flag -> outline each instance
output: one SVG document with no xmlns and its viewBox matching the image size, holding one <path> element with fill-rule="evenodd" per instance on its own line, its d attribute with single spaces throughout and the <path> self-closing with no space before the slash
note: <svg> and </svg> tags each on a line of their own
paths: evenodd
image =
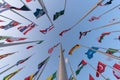
<svg viewBox="0 0 120 80">
<path fill-rule="evenodd" d="M 80 33 L 79 39 L 83 38 L 82 37 L 82 36 L 86 36 L 88 32 L 92 31 L 90 29 L 89 31 L 81 32 Z"/>
<path fill-rule="evenodd" d="M 40 63 L 38 65 L 38 69 L 41 69 L 44 64 L 47 63 L 48 59 L 49 61 L 50 56 L 47 57 L 47 58 Z"/>
<path fill-rule="evenodd" d="M 113 70 L 113 75 L 118 79 L 120 79 L 120 64 L 115 63 L 113 66 L 114 69 L 117 69 L 115 70 Z"/>
<path fill-rule="evenodd" d="M 89 80 L 94 80 L 94 79 L 90 73 L 89 76 Z"/>
<path fill-rule="evenodd" d="M 74 80 L 73 76 L 71 74 L 69 80 Z"/>
<path fill-rule="evenodd" d="M 112 4 L 112 1 L 114 0 L 109 0 L 109 1 L 104 4 L 104 5 L 108 5 Z"/>
<path fill-rule="evenodd" d="M 0 36 L 0 40 L 3 40 L 9 38 L 9 36 Z"/>
<path fill-rule="evenodd" d="M 33 0 L 26 0 L 26 2 L 31 2 Z"/>
<path fill-rule="evenodd" d="M 25 80 L 33 80 L 34 76 L 34 74 L 33 74 L 29 76 L 24 79 Z"/>
<path fill-rule="evenodd" d="M 53 73 L 53 74 L 49 76 L 46 80 L 54 80 L 56 77 L 56 72 Z"/>
<path fill-rule="evenodd" d="M 99 49 L 98 47 L 90 47 L 92 48 L 88 50 L 85 54 L 87 55 L 88 59 L 89 59 L 93 58 L 93 54 L 97 52 L 95 51 Z M 93 49 L 93 50 L 92 51 L 92 49 Z"/>
<path fill-rule="evenodd" d="M 4 22 L 6 21 L 0 20 L 0 22 Z"/>
<path fill-rule="evenodd" d="M 51 54 L 54 48 L 55 48 L 61 43 L 58 43 L 56 44 L 48 50 L 48 53 Z"/>
<path fill-rule="evenodd" d="M 59 17 L 64 14 L 64 10 L 62 10 L 60 11 L 55 13 L 53 19 L 54 20 L 55 20 Z"/>
<path fill-rule="evenodd" d="M 4 77 L 3 80 L 8 80 L 14 76 L 16 74 L 24 68 L 21 68 L 17 70 Z"/>
<path fill-rule="evenodd" d="M 110 32 L 105 32 L 101 34 L 98 40 L 99 43 L 101 43 L 105 36 L 110 34 Z"/>
<path fill-rule="evenodd" d="M 87 63 L 85 60 L 82 60 L 78 66 L 77 70 L 75 72 L 77 76 L 81 70 Z"/>
<path fill-rule="evenodd" d="M 30 11 L 30 9 L 25 5 L 24 5 L 20 8 L 12 7 L 11 5 L 10 9 L 20 10 L 25 11 Z"/>
<path fill-rule="evenodd" d="M 38 9 L 38 7 L 34 13 L 33 12 L 34 15 L 37 19 L 45 14 L 45 11 L 42 9 Z"/>
<path fill-rule="evenodd" d="M 35 27 L 35 25 L 36 24 L 32 23 L 26 26 L 22 26 L 18 27 L 19 28 L 17 29 L 25 35 Z"/>
<path fill-rule="evenodd" d="M 9 10 L 10 5 L 8 3 L 4 2 L 5 3 L 0 3 L 0 13 L 4 12 L 5 11 Z"/>
<path fill-rule="evenodd" d="M 52 24 L 51 26 L 45 29 L 39 31 L 42 33 L 45 34 L 53 29 L 54 27 Z"/>
<path fill-rule="evenodd" d="M 13 53 L 9 53 L 0 55 L 0 59 L 2 59 L 6 57 L 16 53 L 17 52 L 11 52 Z"/>
<path fill-rule="evenodd" d="M 63 34 L 71 30 L 71 28 L 64 30 L 58 34 L 60 35 L 58 36 L 63 36 Z"/>
<path fill-rule="evenodd" d="M 117 49 L 109 48 L 108 48 L 106 52 L 106 53 L 111 54 L 113 54 L 117 52 L 118 50 Z"/>
<path fill-rule="evenodd" d="M 27 57 L 27 58 L 17 61 L 16 65 L 18 66 L 18 65 L 23 63 L 28 60 L 31 56 Z"/>
<path fill-rule="evenodd" d="M 12 20 L 11 22 L 4 26 L 0 26 L 1 29 L 7 30 L 14 27 L 19 25 L 20 23 L 16 21 Z"/>
<path fill-rule="evenodd" d="M 100 18 L 100 16 L 98 17 L 93 16 L 87 21 L 91 22 L 95 20 L 101 19 Z"/>
<path fill-rule="evenodd" d="M 99 77 L 99 73 L 103 73 L 105 71 L 106 65 L 103 63 L 99 61 L 97 67 L 96 77 Z"/>
<path fill-rule="evenodd" d="M 81 45 L 77 44 L 71 48 L 69 52 L 69 55 L 72 55 L 73 51 L 77 48 L 80 48 L 80 46 Z"/>
<path fill-rule="evenodd" d="M 7 42 L 11 42 L 24 40 L 28 38 L 16 37 L 10 37 L 6 39 Z"/>
</svg>

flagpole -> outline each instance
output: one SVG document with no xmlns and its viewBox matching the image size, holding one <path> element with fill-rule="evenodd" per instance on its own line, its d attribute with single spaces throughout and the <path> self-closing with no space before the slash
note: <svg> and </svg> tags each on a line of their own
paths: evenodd
<svg viewBox="0 0 120 80">
<path fill-rule="evenodd" d="M 113 55 L 111 55 L 107 53 L 103 52 L 99 50 L 95 50 L 87 46 L 83 45 L 80 44 L 80 46 L 84 47 L 89 49 L 103 54 L 110 57 L 115 59 L 120 60 L 120 57 Z"/>
<path fill-rule="evenodd" d="M 90 64 L 87 62 L 87 63 L 90 67 L 101 75 L 104 79 L 105 80 L 107 80 L 107 78 L 98 71 Z"/>
<path fill-rule="evenodd" d="M 43 67 L 43 68 L 40 72 L 40 69 L 37 75 L 34 80 L 39 80 L 39 79 L 41 75 L 45 69 L 46 66 L 48 62 L 48 60 Z M 49 60 L 50 58 L 52 56 L 49 56 Z"/>
<path fill-rule="evenodd" d="M 39 3 L 44 10 L 46 15 L 47 15 L 48 18 L 52 26 L 53 25 L 54 25 L 49 15 L 48 16 L 48 12 L 44 4 L 43 0 L 38 0 Z"/>
<path fill-rule="evenodd" d="M 60 56 L 59 65 L 58 76 L 58 80 L 68 80 L 67 70 L 66 69 L 65 62 L 62 50 L 62 44 L 60 44 Z"/>
<path fill-rule="evenodd" d="M 11 43 L 3 44 L 5 43 L 1 44 L 0 43 L 0 48 L 3 47 L 13 46 L 18 45 L 31 43 L 39 42 L 41 40 L 37 40 L 35 41 L 31 41 L 21 42 L 15 43 Z"/>
<path fill-rule="evenodd" d="M 25 19 L 32 23 L 34 23 L 37 27 L 38 25 L 36 23 L 27 18 L 15 11 L 11 9 L 9 10 L 12 11 L 14 13 L 15 13 Z"/>
<path fill-rule="evenodd" d="M 7 17 L 2 15 L 0 15 L 0 16 L 10 20 L 13 20 L 13 19 Z M 16 20 L 14 20 L 14 21 L 15 21 Z"/>
<path fill-rule="evenodd" d="M 76 80 L 76 77 L 73 70 L 68 58 L 67 57 L 68 61 L 68 64 L 70 68 L 70 70 L 73 76 L 74 80 Z"/>
<path fill-rule="evenodd" d="M 0 68 L 1 69 L 9 65 L 8 63 L 7 65 L 5 65 L 1 67 Z"/>
</svg>

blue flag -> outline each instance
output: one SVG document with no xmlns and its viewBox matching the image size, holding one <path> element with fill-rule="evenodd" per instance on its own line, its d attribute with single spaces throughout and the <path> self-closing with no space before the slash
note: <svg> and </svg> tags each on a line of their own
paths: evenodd
<svg viewBox="0 0 120 80">
<path fill-rule="evenodd" d="M 36 18 L 38 18 L 44 15 L 45 13 L 46 12 L 42 9 L 38 9 L 38 7 L 34 13 L 33 13 Z"/>
</svg>

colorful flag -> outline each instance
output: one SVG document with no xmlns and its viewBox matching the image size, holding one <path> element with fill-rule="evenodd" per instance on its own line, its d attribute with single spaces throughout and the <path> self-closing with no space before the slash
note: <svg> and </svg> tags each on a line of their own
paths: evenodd
<svg viewBox="0 0 120 80">
<path fill-rule="evenodd" d="M 34 76 L 34 74 L 33 74 L 29 76 L 24 79 L 25 80 L 33 80 Z"/>
<path fill-rule="evenodd" d="M 87 55 L 88 59 L 89 59 L 93 58 L 93 54 L 97 52 L 95 51 L 99 49 L 98 47 L 90 47 L 92 48 L 88 50 L 85 54 Z"/>
<path fill-rule="evenodd" d="M 54 20 L 55 20 L 59 17 L 64 14 L 64 10 L 62 10 L 60 11 L 55 13 L 53 19 Z"/>
<path fill-rule="evenodd" d="M 38 9 L 38 7 L 34 13 L 33 12 L 34 15 L 37 19 L 45 14 L 45 13 L 44 9 Z"/>
<path fill-rule="evenodd" d="M 45 34 L 54 28 L 54 26 L 52 24 L 51 26 L 45 29 L 39 31 L 42 33 Z"/>
<path fill-rule="evenodd" d="M 18 65 L 23 63 L 28 60 L 31 56 L 27 57 L 27 58 L 17 61 L 16 65 L 18 66 Z"/>
<path fill-rule="evenodd" d="M 0 59 L 2 59 L 8 56 L 16 53 L 17 52 L 11 52 L 13 53 L 9 53 L 0 55 Z"/>
<path fill-rule="evenodd" d="M 19 28 L 17 29 L 25 35 L 35 27 L 35 25 L 36 24 L 32 23 L 27 26 L 23 26 L 17 27 Z"/>
<path fill-rule="evenodd" d="M 99 77 L 99 74 L 103 73 L 105 71 L 106 65 L 103 63 L 99 61 L 97 67 L 96 77 Z"/>
<path fill-rule="evenodd" d="M 70 74 L 69 80 L 74 80 L 73 76 L 71 75 Z"/>
<path fill-rule="evenodd" d="M 78 67 L 75 73 L 76 73 L 77 76 L 81 70 L 87 63 L 85 60 L 82 60 L 78 66 Z"/>
<path fill-rule="evenodd" d="M 88 31 L 82 32 L 80 32 L 79 40 L 80 38 L 81 40 L 82 36 L 86 36 L 88 32 L 90 32 L 90 30 Z"/>
<path fill-rule="evenodd" d="M 89 76 L 89 80 L 94 80 L 94 79 L 90 73 Z"/>
<path fill-rule="evenodd" d="M 18 8 L 11 6 L 10 9 L 20 10 L 25 11 L 30 11 L 30 9 L 25 5 L 24 5 L 20 8 Z"/>
<path fill-rule="evenodd" d="M 110 34 L 110 32 L 105 32 L 101 34 L 98 40 L 99 43 L 101 43 L 105 36 Z"/>
<path fill-rule="evenodd" d="M 19 25 L 20 23 L 19 22 L 12 20 L 14 21 L 12 21 L 8 24 L 4 26 L 0 26 L 1 29 L 7 30 L 14 27 Z"/>
<path fill-rule="evenodd" d="M 8 42 L 12 42 L 17 41 L 26 40 L 28 38 L 16 37 L 10 37 L 5 40 Z"/>
<path fill-rule="evenodd" d="M 44 64 L 47 63 L 50 57 L 49 55 L 47 58 L 40 63 L 38 65 L 38 69 L 41 69 Z"/>
<path fill-rule="evenodd" d="M 77 44 L 71 48 L 68 54 L 71 55 L 72 55 L 73 51 L 77 48 L 80 48 L 80 46 L 81 45 Z"/>
<path fill-rule="evenodd" d="M 54 80 L 56 77 L 56 72 L 53 73 L 53 74 L 49 76 L 46 80 Z"/>
<path fill-rule="evenodd" d="M 9 36 L 0 36 L 0 40 L 3 40 L 9 38 Z"/>
<path fill-rule="evenodd" d="M 117 69 L 115 70 L 113 70 L 113 75 L 118 79 L 120 79 L 120 64 L 115 63 L 113 66 L 114 69 Z"/>
<path fill-rule="evenodd" d="M 109 48 L 108 48 L 106 52 L 107 53 L 112 55 L 113 54 L 117 52 L 118 50 L 117 49 Z"/>
<path fill-rule="evenodd" d="M 56 44 L 48 50 L 48 53 L 51 54 L 54 49 L 55 48 L 61 43 L 58 43 Z"/>
<path fill-rule="evenodd" d="M 4 77 L 3 80 L 8 80 L 14 76 L 16 74 L 24 68 L 21 68 L 17 70 Z"/>
</svg>

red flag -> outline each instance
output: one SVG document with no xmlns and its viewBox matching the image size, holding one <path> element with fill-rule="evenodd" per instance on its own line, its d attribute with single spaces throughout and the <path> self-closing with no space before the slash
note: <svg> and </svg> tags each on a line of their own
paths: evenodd
<svg viewBox="0 0 120 80">
<path fill-rule="evenodd" d="M 33 0 L 26 0 L 26 2 L 31 2 Z"/>
<path fill-rule="evenodd" d="M 29 49 L 33 47 L 34 46 L 30 46 L 26 47 L 26 49 Z"/>
<path fill-rule="evenodd" d="M 63 36 L 64 33 L 70 31 L 72 29 L 70 28 L 65 30 L 64 30 L 58 34 L 61 36 Z"/>
<path fill-rule="evenodd" d="M 89 80 L 94 80 L 94 79 L 90 73 L 89 76 Z"/>
<path fill-rule="evenodd" d="M 7 38 L 6 41 L 9 42 L 19 41 L 27 39 L 28 38 L 21 38 L 13 37 L 9 37 L 11 38 Z"/>
<path fill-rule="evenodd" d="M 103 73 L 105 69 L 106 65 L 99 61 L 98 63 L 97 70 L 99 72 L 96 72 L 96 77 L 99 77 L 99 73 Z"/>
<path fill-rule="evenodd" d="M 115 64 L 113 65 L 113 68 L 115 68 L 116 70 L 113 70 L 113 74 L 117 79 L 120 79 L 120 64 Z M 118 71 L 117 71 L 118 70 Z"/>
<path fill-rule="evenodd" d="M 0 20 L 0 22 L 5 22 L 2 20 Z"/>
<path fill-rule="evenodd" d="M 61 43 L 58 43 L 52 47 L 48 50 L 48 53 L 51 54 L 54 48 L 55 48 Z"/>
</svg>

